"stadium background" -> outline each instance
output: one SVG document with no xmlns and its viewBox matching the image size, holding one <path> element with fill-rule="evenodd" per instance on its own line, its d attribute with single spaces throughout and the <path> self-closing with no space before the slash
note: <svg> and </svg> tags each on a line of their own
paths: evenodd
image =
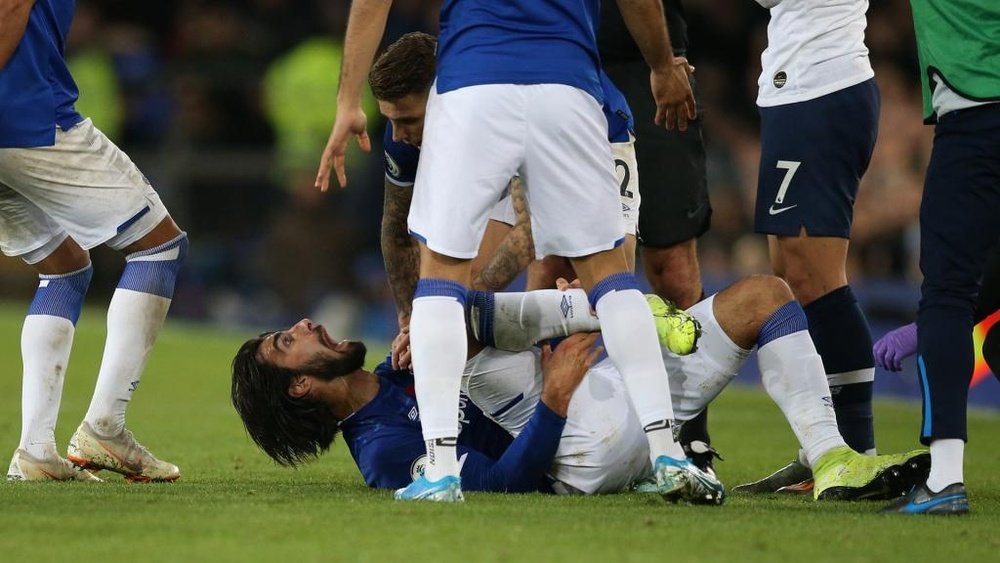
<svg viewBox="0 0 1000 563">
<path fill-rule="evenodd" d="M 71 68 L 82 92 L 78 108 L 129 153 L 154 184 L 193 244 L 170 312 L 172 317 L 254 329 L 284 325 L 307 315 L 326 323 L 332 333 L 386 342 L 394 335 L 395 318 L 377 247 L 382 194 L 381 134 L 383 123 L 372 100 L 368 104 L 373 151 L 369 157 L 357 152 L 349 158 L 350 189 L 322 195 L 311 186 L 317 163 L 335 115 L 335 96 L 348 2 L 321 0 L 187 0 L 153 3 L 118 0 L 81 0 L 67 47 Z M 918 77 L 908 0 L 873 2 L 868 14 L 867 40 L 883 101 L 879 141 L 857 202 L 848 274 L 868 313 L 876 336 L 914 318 L 919 292 L 917 213 L 932 131 L 921 124 Z M 767 12 L 748 0 L 685 0 L 691 44 L 689 58 L 696 67 L 703 98 L 710 189 L 714 212 L 711 231 L 698 241 L 705 287 L 714 291 L 739 276 L 768 271 L 765 238 L 752 233 L 752 215 L 759 150 L 758 120 L 754 102 L 760 53 L 766 41 Z M 384 42 L 414 29 L 435 33 L 438 0 L 396 0 Z M 17 260 L 0 260 L 0 298 L 27 302 L 35 286 L 33 272 Z M 105 303 L 120 273 L 121 257 L 101 249 L 94 252 L 95 278 L 88 303 Z M 972 399 L 976 404 L 1000 408 L 1000 387 L 979 359 Z M 911 361 L 907 373 L 877 377 L 877 392 L 916 396 L 918 390 Z M 754 379 L 752 364 L 744 378 Z"/>
</svg>

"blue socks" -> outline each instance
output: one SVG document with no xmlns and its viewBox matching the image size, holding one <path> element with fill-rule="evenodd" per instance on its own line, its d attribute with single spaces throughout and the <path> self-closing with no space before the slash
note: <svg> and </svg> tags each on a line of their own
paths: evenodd
<svg viewBox="0 0 1000 563">
<path fill-rule="evenodd" d="M 33 300 L 29 307 L 27 315 L 47 315 L 65 318 L 75 325 L 80 315 L 85 296 L 93 274 L 93 268 L 91 264 L 75 272 L 59 275 L 39 275 L 40 281 Z"/>
<path fill-rule="evenodd" d="M 808 319 L 810 334 L 822 359 L 829 383 L 840 432 L 849 446 L 860 453 L 874 452 L 875 446 L 872 406 L 874 371 L 874 358 L 872 352 L 872 340 L 867 321 L 849 286 L 843 286 L 825 295 L 803 308 Z"/>
</svg>

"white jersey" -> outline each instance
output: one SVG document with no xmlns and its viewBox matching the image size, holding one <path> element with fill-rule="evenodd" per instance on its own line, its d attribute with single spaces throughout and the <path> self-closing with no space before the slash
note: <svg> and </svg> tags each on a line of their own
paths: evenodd
<svg viewBox="0 0 1000 563">
<path fill-rule="evenodd" d="M 762 71 L 758 81 L 759 88 L 757 106 L 768 107 L 806 101 L 858 84 L 874 76 L 864 41 L 868 0 L 756 0 L 770 11 L 771 18 L 767 28 L 768 44 L 761 57 Z"/>
</svg>

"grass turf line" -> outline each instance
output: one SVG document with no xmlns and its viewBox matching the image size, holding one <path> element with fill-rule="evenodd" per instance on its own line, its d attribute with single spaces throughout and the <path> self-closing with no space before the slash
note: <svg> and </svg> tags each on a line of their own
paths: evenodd
<svg viewBox="0 0 1000 563">
<path fill-rule="evenodd" d="M 0 558 L 5 561 L 104 560 L 134 557 L 146 561 L 340 561 L 427 560 L 440 553 L 436 560 L 537 561 L 660 560 L 753 562 L 795 558 L 800 561 L 856 561 L 995 560 L 1000 541 L 995 532 L 1000 521 L 1000 452 L 995 441 L 1000 425 L 998 414 L 973 411 L 966 471 L 974 514 L 964 519 L 905 518 L 877 515 L 881 503 L 815 503 L 804 497 L 730 497 L 723 508 L 666 505 L 654 498 L 630 494 L 587 498 L 559 498 L 542 495 L 469 494 L 465 506 L 394 504 L 388 492 L 367 490 L 339 439 L 328 456 L 297 471 L 274 466 L 250 442 L 229 403 L 229 361 L 246 334 L 168 322 L 129 410 L 128 425 L 151 451 L 181 466 L 183 477 L 174 484 L 130 484 L 105 471 L 106 484 L 0 482 Z M 712 408 L 713 441 L 727 459 L 717 465 L 720 476 L 729 486 L 762 476 L 790 460 L 797 445 L 775 406 L 758 389 L 728 389 Z M 80 323 L 66 382 L 57 437 L 61 451 L 88 407 L 103 344 L 103 310 L 87 309 Z M 11 343 L 0 359 L 0 443 L 12 454 L 19 435 L 20 366 L 17 345 L 24 307 L 0 305 L 0 337 Z M 919 405 L 880 400 L 875 407 L 879 450 L 886 452 L 916 448 Z"/>
</svg>

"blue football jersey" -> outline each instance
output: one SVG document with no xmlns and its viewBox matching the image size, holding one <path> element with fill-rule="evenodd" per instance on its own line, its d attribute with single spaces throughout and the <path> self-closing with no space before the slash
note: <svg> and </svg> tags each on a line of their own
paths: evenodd
<svg viewBox="0 0 1000 563">
<path fill-rule="evenodd" d="M 341 423 L 342 435 L 367 485 L 378 488 L 403 488 L 422 473 L 426 457 L 416 401 L 405 393 L 402 387 L 384 378 L 379 378 L 380 388 L 375 398 Z M 526 427 L 497 460 L 460 442 L 457 449 L 464 489 L 474 491 L 512 492 L 549 491 L 550 487 L 546 473 L 554 457 L 566 421 L 540 403 Z"/>
<path fill-rule="evenodd" d="M 634 132 L 634 119 L 630 108 L 624 96 L 602 69 L 600 75 L 604 98 L 603 108 L 608 124 L 608 136 L 611 143 L 629 142 L 629 134 Z"/>
<path fill-rule="evenodd" d="M 56 126 L 66 130 L 83 120 L 74 107 L 78 91 L 64 60 L 65 41 L 73 18 L 75 7 L 75 0 L 37 0 L 31 10 L 24 35 L 13 55 L 0 72 L 0 147 L 27 147 L 50 146 L 54 144 Z"/>
<path fill-rule="evenodd" d="M 392 125 L 389 121 L 385 127 L 383 143 L 384 151 L 384 161 L 386 178 L 392 183 L 401 186 L 412 186 L 415 181 L 420 152 L 418 148 L 406 143 L 393 141 Z"/>
<path fill-rule="evenodd" d="M 438 51 L 437 92 L 442 93 L 468 86 L 488 84 L 565 84 L 582 89 L 598 100 L 603 100 L 599 75 L 600 61 L 597 50 L 596 33 L 600 12 L 600 0 L 445 0 L 441 10 Z"/>
<path fill-rule="evenodd" d="M 486 416 L 471 400 L 463 391 L 459 397 L 459 419 L 460 425 L 458 443 L 479 451 L 492 458 L 499 459 L 513 441 L 513 437 L 505 430 Z M 392 370 L 390 358 L 387 356 L 386 360 L 374 369 L 374 373 L 402 389 L 404 393 L 410 397 L 415 397 L 413 374 L 412 370 Z"/>
</svg>

